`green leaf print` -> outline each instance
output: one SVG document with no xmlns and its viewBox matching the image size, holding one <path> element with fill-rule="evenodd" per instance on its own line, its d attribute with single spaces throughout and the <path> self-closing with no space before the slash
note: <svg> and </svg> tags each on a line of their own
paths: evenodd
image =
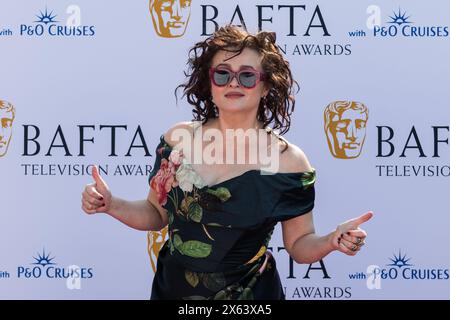
<svg viewBox="0 0 450 320">
<path fill-rule="evenodd" d="M 238 300 L 254 300 L 253 293 L 251 289 L 247 287 L 247 288 L 244 289 L 242 293 L 238 298 Z"/>
<path fill-rule="evenodd" d="M 173 243 L 175 248 L 179 250 L 179 249 L 183 244 L 183 243 L 180 236 L 177 234 L 175 234 L 173 238 Z"/>
<path fill-rule="evenodd" d="M 179 247 L 175 246 L 179 251 L 181 253 L 188 256 L 195 258 L 203 258 L 209 256 L 213 247 L 209 244 L 205 243 L 195 240 L 190 240 L 185 242 Z"/>
<path fill-rule="evenodd" d="M 208 289 L 215 292 L 221 289 L 226 286 L 226 281 L 224 276 L 223 273 L 210 273 L 208 274 L 204 274 L 202 280 L 204 286 Z"/>
<path fill-rule="evenodd" d="M 187 196 L 181 201 L 180 208 L 182 211 L 183 212 L 186 214 L 188 213 L 190 204 L 194 201 L 194 198 L 191 196 Z"/>
<path fill-rule="evenodd" d="M 209 256 L 213 247 L 209 244 L 205 243 L 195 240 L 191 240 L 183 242 L 181 238 L 177 233 L 173 237 L 173 242 L 174 246 L 181 254 L 189 256 L 195 258 L 203 258 Z"/>
<path fill-rule="evenodd" d="M 181 299 L 186 300 L 206 300 L 206 298 L 202 296 L 187 296 L 189 297 L 184 297 Z"/>
<path fill-rule="evenodd" d="M 225 226 L 217 223 L 206 223 L 206 226 L 216 227 L 220 227 L 231 228 L 231 225 L 229 225 Z"/>
<path fill-rule="evenodd" d="M 315 183 L 316 176 L 315 171 L 313 168 L 312 171 L 310 171 L 304 172 L 301 178 L 302 187 L 307 188 L 311 186 Z"/>
<path fill-rule="evenodd" d="M 207 189 L 206 192 L 215 196 L 220 199 L 221 202 L 225 202 L 226 201 L 231 197 L 231 194 L 228 189 L 223 187 L 220 187 L 215 190 L 213 189 Z"/>
<path fill-rule="evenodd" d="M 222 290 L 220 291 L 215 295 L 213 299 L 216 300 L 231 300 L 231 298 L 229 294 L 227 294 L 226 290 Z"/>
<path fill-rule="evenodd" d="M 186 270 L 185 273 L 185 278 L 188 283 L 193 287 L 195 288 L 198 285 L 199 281 L 199 277 L 197 273 Z"/>
<path fill-rule="evenodd" d="M 232 298 L 233 293 L 241 293 L 243 290 L 242 286 L 237 283 L 235 283 L 218 292 L 216 294 L 213 298 L 213 300 L 231 300 Z"/>
<path fill-rule="evenodd" d="M 168 211 L 168 217 L 169 225 L 171 225 L 173 223 L 174 219 L 174 214 L 170 211 Z"/>
<path fill-rule="evenodd" d="M 208 223 L 205 225 L 209 226 L 216 227 L 224 227 L 220 224 L 216 223 Z"/>
<path fill-rule="evenodd" d="M 190 219 L 196 222 L 200 222 L 202 218 L 202 215 L 203 211 L 201 207 L 198 203 L 194 202 L 189 205 L 188 216 Z"/>
<path fill-rule="evenodd" d="M 173 254 L 175 248 L 174 247 L 172 239 L 169 237 L 169 242 L 170 254 Z"/>
</svg>

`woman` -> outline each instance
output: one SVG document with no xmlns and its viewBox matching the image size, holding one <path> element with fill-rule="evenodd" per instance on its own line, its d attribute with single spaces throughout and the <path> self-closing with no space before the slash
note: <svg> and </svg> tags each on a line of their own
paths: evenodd
<svg viewBox="0 0 450 320">
<path fill-rule="evenodd" d="M 87 213 L 105 212 L 129 226 L 141 230 L 160 230 L 168 226 L 169 238 L 159 252 L 151 299 L 285 299 L 275 262 L 267 248 L 274 226 L 281 220 L 285 249 L 297 263 L 313 263 L 335 250 L 354 256 L 364 244 L 366 233 L 358 226 L 372 217 L 371 212 L 338 225 L 336 230 L 324 236 L 315 235 L 312 214 L 315 195 L 314 191 L 315 173 L 303 151 L 279 135 L 288 131 L 295 102 L 292 94 L 293 80 L 288 63 L 275 45 L 275 33 L 261 32 L 253 35 L 235 26 L 224 26 L 210 37 L 192 47 L 189 61 L 191 72 L 186 83 L 181 85 L 190 104 L 194 106 L 193 113 L 196 121 L 176 124 L 162 136 L 156 150 L 156 160 L 149 179 L 150 191 L 147 200 L 132 202 L 113 197 L 107 185 L 99 175 L 97 168 L 93 168 L 94 183 L 87 185 L 83 193 L 82 208 Z M 265 171 L 261 158 L 250 163 L 249 158 L 256 145 L 262 146 L 263 151 L 271 151 L 271 162 L 276 164 L 276 170 Z M 240 133 L 240 129 L 265 133 L 248 142 L 240 140 L 239 133 L 230 138 L 226 132 Z M 234 152 L 243 150 L 245 161 L 238 163 L 223 160 L 234 159 Z M 217 161 L 192 161 L 199 153 L 203 157 L 208 154 Z M 176 138 L 183 135 L 192 138 L 183 144 Z M 228 146 L 239 140 L 236 145 Z"/>
</svg>

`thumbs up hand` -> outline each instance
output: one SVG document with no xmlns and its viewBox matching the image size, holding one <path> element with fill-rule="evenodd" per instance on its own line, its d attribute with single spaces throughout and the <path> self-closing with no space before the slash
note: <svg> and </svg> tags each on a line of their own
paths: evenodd
<svg viewBox="0 0 450 320">
<path fill-rule="evenodd" d="M 82 209 L 88 214 L 90 214 L 102 212 L 106 212 L 110 209 L 112 196 L 108 186 L 101 176 L 99 174 L 97 166 L 92 166 L 92 175 L 94 182 L 86 185 L 82 194 Z"/>
<path fill-rule="evenodd" d="M 367 233 L 363 229 L 359 228 L 360 225 L 366 222 L 372 218 L 374 212 L 370 211 L 356 218 L 347 221 L 339 225 L 334 232 L 331 237 L 331 241 L 333 248 L 342 252 L 348 255 L 353 256 L 358 252 L 365 243 L 365 238 L 367 237 Z"/>
</svg>

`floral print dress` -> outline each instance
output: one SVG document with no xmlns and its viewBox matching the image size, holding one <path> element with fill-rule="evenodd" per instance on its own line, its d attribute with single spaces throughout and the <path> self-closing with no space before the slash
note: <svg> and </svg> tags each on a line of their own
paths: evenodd
<svg viewBox="0 0 450 320">
<path fill-rule="evenodd" d="M 238 176 L 210 186 L 204 184 L 201 177 L 197 174 L 179 151 L 169 145 L 162 134 L 156 150 L 155 162 L 149 178 L 149 184 L 156 194 L 160 205 L 168 211 L 168 238 L 159 251 L 152 289 L 151 299 L 285 299 L 275 261 L 267 249 L 276 222 L 286 220 L 307 213 L 313 209 L 315 193 L 314 191 L 315 171 L 287 173 L 263 174 L 261 170 L 250 170 Z"/>
</svg>

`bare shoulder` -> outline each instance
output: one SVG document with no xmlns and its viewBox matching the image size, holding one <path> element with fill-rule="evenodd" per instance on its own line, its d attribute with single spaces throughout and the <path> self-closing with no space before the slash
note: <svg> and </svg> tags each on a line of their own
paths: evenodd
<svg viewBox="0 0 450 320">
<path fill-rule="evenodd" d="M 298 172 L 311 171 L 312 167 L 306 155 L 301 148 L 294 144 L 288 141 L 283 137 L 284 141 L 280 141 L 280 172 Z M 287 143 L 287 148 L 285 147 Z"/>
<path fill-rule="evenodd" d="M 184 122 L 179 122 L 170 127 L 164 135 L 164 138 L 167 143 L 172 146 L 176 145 L 180 140 L 180 137 L 188 136 L 186 135 L 192 136 L 196 127 L 199 123 L 192 121 L 182 121 Z"/>
</svg>

